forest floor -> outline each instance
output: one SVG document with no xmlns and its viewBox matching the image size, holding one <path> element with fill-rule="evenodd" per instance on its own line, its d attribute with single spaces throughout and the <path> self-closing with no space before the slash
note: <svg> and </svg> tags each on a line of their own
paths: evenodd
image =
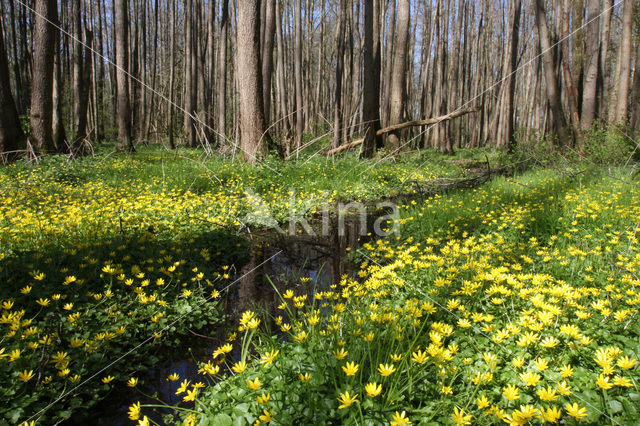
<svg viewBox="0 0 640 426">
<path fill-rule="evenodd" d="M 469 178 L 501 166 L 502 159 L 490 151 L 462 151 L 454 158 L 427 152 L 408 154 L 398 161 L 316 157 L 287 162 L 270 159 L 252 166 L 187 151 L 170 152 L 146 147 L 132 157 L 107 153 L 72 161 L 62 157 L 47 158 L 37 165 L 21 163 L 0 169 L 0 267 L 3 340 L 0 344 L 0 375 L 6 384 L 0 415 L 9 424 L 33 417 L 47 423 L 77 417 L 114 390 L 139 388 L 147 370 L 160 360 L 158 348 L 179 347 L 189 332 L 223 324 L 222 291 L 233 282 L 248 254 L 247 231 L 285 222 L 293 213 L 311 216 L 342 201 L 399 200 L 398 233 L 365 243 L 349 255 L 359 273 L 343 277 L 312 296 L 282 290 L 279 316 L 264 319 L 249 311 L 240 318 L 237 330 L 200 366 L 200 381 L 171 376 L 169 384 L 184 401 L 172 417 L 202 424 L 236 424 L 272 421 L 277 424 L 336 423 L 378 424 L 388 422 L 487 424 L 504 421 L 522 425 L 529 420 L 625 424 L 637 418 L 640 342 L 638 316 L 640 267 L 638 177 L 633 166 L 606 169 L 583 165 L 498 177 L 480 186 L 433 194 L 430 188 Z M 129 418 L 144 421 L 153 409 L 132 405 Z"/>
</svg>

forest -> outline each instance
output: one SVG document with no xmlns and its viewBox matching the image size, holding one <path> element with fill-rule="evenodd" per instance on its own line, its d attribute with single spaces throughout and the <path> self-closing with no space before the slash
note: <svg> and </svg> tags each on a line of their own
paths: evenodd
<svg viewBox="0 0 640 426">
<path fill-rule="evenodd" d="M 635 424 L 640 414 L 640 189 L 640 5 L 635 0 L 0 0 L 0 379 L 0 424 L 218 425 L 305 424 Z"/>
</svg>

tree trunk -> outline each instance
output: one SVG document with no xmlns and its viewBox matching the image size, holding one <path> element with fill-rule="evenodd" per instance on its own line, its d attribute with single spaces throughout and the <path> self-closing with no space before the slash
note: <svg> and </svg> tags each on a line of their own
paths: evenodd
<svg viewBox="0 0 640 426">
<path fill-rule="evenodd" d="M 618 60 L 620 64 L 620 71 L 614 86 L 617 87 L 616 101 L 615 105 L 610 105 L 610 107 L 615 113 L 613 122 L 619 124 L 626 124 L 628 119 L 629 94 L 630 90 L 631 70 L 631 55 L 633 38 L 632 33 L 634 14 L 634 0 L 625 0 L 623 8 L 623 30 L 619 49 Z"/>
<path fill-rule="evenodd" d="M 25 136 L 22 131 L 14 99 L 11 91 L 9 69 L 4 39 L 3 24 L 3 17 L 0 13 L 0 163 L 9 160 L 13 160 L 22 154 L 25 148 Z"/>
<path fill-rule="evenodd" d="M 335 73 L 334 110 L 332 147 L 336 148 L 341 144 L 342 140 L 341 136 L 342 132 L 342 86 L 344 62 L 345 38 L 344 31 L 345 33 L 346 9 L 347 5 L 345 0 L 339 0 L 339 14 L 335 36 L 336 38 L 336 62 Z"/>
<path fill-rule="evenodd" d="M 600 12 L 600 0 L 588 0 L 588 9 L 586 35 L 586 65 L 583 89 L 581 120 L 582 130 L 590 129 L 596 116 L 597 98 L 597 86 L 599 70 L 599 64 L 600 42 L 599 38 L 600 28 L 598 19 Z"/>
<path fill-rule="evenodd" d="M 274 41 L 276 25 L 276 0 L 265 0 L 266 4 L 265 17 L 265 25 L 262 49 L 262 65 L 263 87 L 263 96 L 264 112 L 266 123 L 269 124 L 271 120 L 271 93 L 273 69 L 273 57 Z"/>
<path fill-rule="evenodd" d="M 521 7 L 521 0 L 515 0 L 513 4 L 514 8 L 514 13 L 512 17 L 510 36 L 511 37 L 510 44 L 508 76 L 508 86 L 509 88 L 507 93 L 505 110 L 507 115 L 506 120 L 505 138 L 506 138 L 508 150 L 513 151 L 515 144 L 515 101 L 516 75 L 514 75 L 517 64 L 520 25 Z"/>
<path fill-rule="evenodd" d="M 635 61 L 634 71 L 634 75 L 631 99 L 631 119 L 630 124 L 633 130 L 635 128 L 636 137 L 637 139 L 640 132 L 640 43 L 638 43 L 638 50 L 637 55 Z"/>
<path fill-rule="evenodd" d="M 63 57 L 61 47 L 61 35 L 57 32 L 56 41 L 56 46 L 54 58 L 54 82 L 52 98 L 53 104 L 52 122 L 53 140 L 57 152 L 69 153 L 69 147 L 65 130 L 63 116 L 63 104 L 64 80 L 62 75 L 61 64 Z M 62 17 L 64 21 L 65 2 L 62 2 Z"/>
<path fill-rule="evenodd" d="M 176 0 L 170 0 L 171 8 L 171 21 L 170 52 L 170 57 L 169 96 L 169 101 L 167 114 L 168 116 L 168 143 L 171 150 L 175 150 L 176 146 L 174 140 L 174 92 L 175 72 L 176 26 L 175 24 L 176 20 Z"/>
<path fill-rule="evenodd" d="M 227 76 L 226 69 L 228 65 L 227 62 L 227 51 L 229 24 L 228 0 L 222 0 L 222 12 L 220 20 L 219 61 L 218 69 L 219 73 L 218 80 L 218 108 L 217 106 L 218 121 L 217 130 L 221 137 L 220 143 L 224 143 L 226 135 L 226 108 L 227 86 Z"/>
<path fill-rule="evenodd" d="M 89 54 L 88 49 L 86 55 L 83 43 L 83 33 L 81 4 L 81 0 L 73 0 L 72 7 L 73 25 L 74 31 L 73 60 L 74 94 L 74 105 L 75 129 L 74 139 L 71 147 L 71 151 L 77 154 L 82 154 L 82 146 L 87 135 L 87 123 L 88 101 L 89 90 L 88 86 L 87 71 L 90 70 Z M 87 30 L 87 36 L 84 37 L 84 44 L 88 45 L 91 41 L 88 36 L 89 34 Z"/>
<path fill-rule="evenodd" d="M 36 19 L 34 39 L 34 63 L 32 83 L 31 108 L 31 129 L 36 151 L 43 154 L 56 152 L 56 148 L 53 142 L 52 127 L 53 101 L 52 97 L 53 91 L 53 81 L 56 29 L 54 25 L 58 25 L 57 0 L 36 0 Z"/>
<path fill-rule="evenodd" d="M 117 103 L 118 127 L 118 133 L 119 141 L 117 146 L 119 150 L 134 152 L 135 150 L 132 139 L 131 128 L 131 107 L 129 95 L 128 73 L 129 71 L 129 43 L 128 2 L 125 0 L 115 0 L 116 59 Z"/>
<path fill-rule="evenodd" d="M 410 21 L 410 0 L 399 0 L 397 5 L 398 11 L 398 18 L 395 42 L 395 50 L 393 60 L 393 67 L 391 80 L 390 107 L 390 114 L 389 125 L 399 124 L 403 119 L 403 113 L 405 105 L 406 95 L 406 62 L 408 46 L 408 41 Z M 387 142 L 390 149 L 396 150 L 400 148 L 400 133 L 393 132 L 388 135 Z"/>
<path fill-rule="evenodd" d="M 396 0 L 390 0 L 387 9 L 389 13 L 387 27 L 383 33 L 387 34 L 387 40 L 386 49 L 384 57 L 385 65 L 385 71 L 383 80 L 384 84 L 384 92 L 382 102 L 381 123 L 384 128 L 389 124 L 390 111 L 391 81 L 392 77 L 394 42 L 394 38 L 396 22 Z"/>
<path fill-rule="evenodd" d="M 546 86 L 547 98 L 550 105 L 553 116 L 554 123 L 560 144 L 565 144 L 569 141 L 565 129 L 565 124 L 560 99 L 557 77 L 555 71 L 556 66 L 553 55 L 544 7 L 544 0 L 535 0 L 535 19 L 538 32 L 539 43 L 544 67 L 544 77 L 546 81 Z"/>
<path fill-rule="evenodd" d="M 570 7 L 570 0 L 564 0 L 562 23 L 562 49 L 563 53 L 561 61 L 564 75 L 564 79 L 567 90 L 566 97 L 567 95 L 570 120 L 573 131 L 573 135 L 580 150 L 582 149 L 582 144 L 583 140 L 578 107 L 578 95 L 576 91 L 574 82 L 570 67 L 569 35 Z"/>
<path fill-rule="evenodd" d="M 377 22 L 379 6 L 379 0 L 364 0 L 364 32 L 363 55 L 363 118 L 365 132 L 361 157 L 371 158 L 378 143 L 379 136 L 376 133 L 380 126 L 379 106 L 380 102 L 379 90 L 380 72 L 379 41 L 379 31 L 374 31 L 374 26 L 377 26 Z"/>
<path fill-rule="evenodd" d="M 239 0 L 237 11 L 237 49 L 236 53 L 238 94 L 240 120 L 240 143 L 246 161 L 251 163 L 256 161 L 258 156 L 265 153 L 265 138 L 267 137 L 263 106 L 261 69 L 260 54 L 260 30 L 259 17 L 260 11 L 259 0 Z"/>
<path fill-rule="evenodd" d="M 295 0 L 295 13 L 294 30 L 295 46 L 294 57 L 295 91 L 296 142 L 297 151 L 299 150 L 301 145 L 304 128 L 304 117 L 305 113 L 303 105 L 303 88 L 302 65 L 302 0 Z"/>
</svg>

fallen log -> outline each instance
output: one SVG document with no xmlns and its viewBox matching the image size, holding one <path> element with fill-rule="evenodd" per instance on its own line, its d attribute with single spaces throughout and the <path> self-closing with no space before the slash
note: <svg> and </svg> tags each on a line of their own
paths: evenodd
<svg viewBox="0 0 640 426">
<path fill-rule="evenodd" d="M 392 132 L 401 130 L 410 127 L 423 126 L 435 124 L 462 116 L 471 113 L 480 111 L 480 107 L 473 107 L 456 111 L 442 116 L 421 120 L 415 120 L 397 124 L 386 127 L 377 131 L 376 135 L 380 136 Z M 325 153 L 327 155 L 332 155 L 352 148 L 362 144 L 364 139 L 359 139 L 350 143 L 342 145 L 336 148 L 331 149 Z"/>
</svg>

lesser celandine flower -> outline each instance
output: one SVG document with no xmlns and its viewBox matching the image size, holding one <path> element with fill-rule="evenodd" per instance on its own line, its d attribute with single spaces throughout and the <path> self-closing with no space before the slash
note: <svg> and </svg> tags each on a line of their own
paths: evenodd
<svg viewBox="0 0 640 426">
<path fill-rule="evenodd" d="M 470 420 L 472 419 L 472 415 L 470 414 L 466 415 L 464 409 L 460 409 L 456 406 L 455 408 L 454 406 L 454 411 L 452 414 L 452 422 L 458 425 L 469 425 L 471 424 Z"/>
<path fill-rule="evenodd" d="M 131 405 L 128 412 L 129 419 L 134 421 L 139 419 L 141 407 L 140 406 L 140 402 L 138 402 Z"/>
<path fill-rule="evenodd" d="M 406 416 L 406 412 L 404 411 L 403 410 L 400 414 L 397 410 L 393 416 L 392 415 L 392 420 L 390 423 L 391 426 L 401 426 L 408 425 L 412 424 L 408 417 Z"/>
<path fill-rule="evenodd" d="M 247 363 L 244 361 L 239 361 L 235 363 L 232 368 L 233 371 L 239 374 L 245 371 L 247 367 Z"/>
<path fill-rule="evenodd" d="M 345 366 L 341 366 L 344 372 L 347 376 L 354 376 L 357 372 L 359 368 L 359 365 L 354 362 L 347 362 Z"/>
<path fill-rule="evenodd" d="M 247 380 L 247 386 L 252 390 L 256 390 L 262 386 L 262 384 L 258 376 L 252 380 L 250 379 Z"/>
<path fill-rule="evenodd" d="M 310 381 L 312 377 L 310 373 L 306 372 L 305 373 L 301 373 L 299 374 L 299 378 L 301 382 L 306 382 Z"/>
<path fill-rule="evenodd" d="M 259 404 L 264 405 L 268 403 L 270 399 L 270 393 L 262 393 L 262 394 L 256 397 L 256 400 Z"/>
<path fill-rule="evenodd" d="M 130 377 L 127 382 L 127 386 L 130 387 L 134 387 L 136 386 L 138 382 L 138 378 L 132 377 Z"/>
<path fill-rule="evenodd" d="M 365 386 L 365 390 L 367 394 L 371 397 L 375 397 L 379 395 L 381 393 L 382 389 L 382 385 L 374 382 L 370 382 Z"/>
<path fill-rule="evenodd" d="M 567 414 L 573 417 L 577 420 L 580 420 L 588 416 L 587 409 L 583 407 L 581 407 L 576 403 L 572 403 L 574 404 L 566 404 L 564 407 L 567 412 Z"/>
<path fill-rule="evenodd" d="M 378 368 L 378 370 L 381 376 L 385 377 L 390 375 L 396 371 L 395 365 L 391 364 L 380 364 Z"/>
<path fill-rule="evenodd" d="M 352 396 L 350 395 L 349 391 L 347 391 L 339 394 L 338 401 L 342 404 L 337 408 L 341 409 L 346 408 L 350 406 L 355 402 L 357 401 L 358 394 L 356 394 Z"/>
</svg>

